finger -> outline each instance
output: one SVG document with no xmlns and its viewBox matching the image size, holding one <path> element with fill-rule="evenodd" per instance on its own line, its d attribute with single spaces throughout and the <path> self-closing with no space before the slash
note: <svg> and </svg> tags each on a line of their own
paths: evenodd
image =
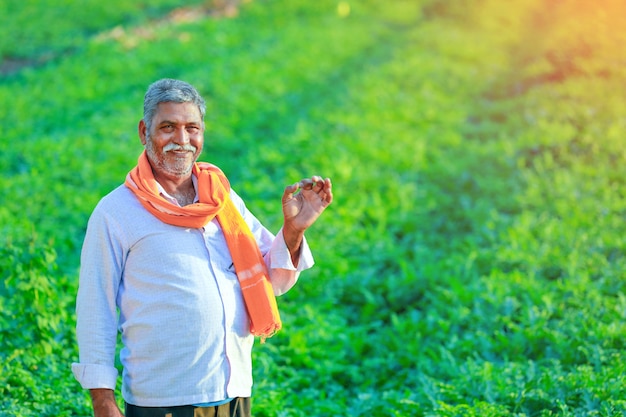
<svg viewBox="0 0 626 417">
<path fill-rule="evenodd" d="M 324 181 L 324 189 L 325 195 L 323 199 L 325 205 L 329 205 L 332 201 L 333 199 L 332 188 L 332 184 L 330 178 L 326 178 Z"/>
<path fill-rule="evenodd" d="M 324 187 L 324 181 L 322 177 L 318 176 L 313 176 L 312 178 L 313 182 L 314 180 L 312 189 L 317 192 L 319 193 Z"/>
<path fill-rule="evenodd" d="M 288 201 L 293 198 L 293 194 L 301 187 L 300 183 L 294 183 L 296 184 L 292 184 L 285 187 L 282 199 L 283 203 L 286 201 Z"/>
<path fill-rule="evenodd" d="M 333 199 L 333 194 L 331 190 L 329 189 L 328 189 L 325 194 L 322 200 L 323 202 L 326 206 L 332 203 Z"/>
<path fill-rule="evenodd" d="M 317 182 L 313 179 L 312 179 L 307 178 L 303 179 L 298 183 L 297 183 L 301 189 L 305 190 L 312 190 L 316 183 Z"/>
<path fill-rule="evenodd" d="M 296 182 L 296 183 L 289 185 L 285 187 L 285 191 L 291 193 L 295 193 L 300 187 L 301 189 L 301 184 L 300 182 Z"/>
</svg>

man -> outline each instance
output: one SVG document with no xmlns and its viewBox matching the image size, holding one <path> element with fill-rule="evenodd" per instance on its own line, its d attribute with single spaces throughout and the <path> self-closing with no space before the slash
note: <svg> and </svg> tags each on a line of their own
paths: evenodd
<svg viewBox="0 0 626 417">
<path fill-rule="evenodd" d="M 294 285 L 300 272 L 314 264 L 303 234 L 333 200 L 331 180 L 315 176 L 286 187 L 282 197 L 284 224 L 275 237 L 250 213 L 218 167 L 196 161 L 203 148 L 205 103 L 193 86 L 181 81 L 163 78 L 150 86 L 144 98 L 144 115 L 138 126 L 139 135 L 145 150 L 123 184 L 101 200 L 90 216 L 82 252 L 79 288 L 77 296 L 77 336 L 81 361 L 72 365 L 74 375 L 84 388 L 90 390 L 95 417 L 122 416 L 114 394 L 117 372 L 114 365 L 118 329 L 124 343 L 119 357 L 123 368 L 122 392 L 127 417 L 142 416 L 250 416 L 250 399 L 252 382 L 251 351 L 255 335 L 268 338 L 281 326 L 274 295 L 281 295 Z"/>
</svg>

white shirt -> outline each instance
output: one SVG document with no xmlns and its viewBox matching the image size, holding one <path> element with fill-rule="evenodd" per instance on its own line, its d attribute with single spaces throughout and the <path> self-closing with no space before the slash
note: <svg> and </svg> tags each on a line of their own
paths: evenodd
<svg viewBox="0 0 626 417">
<path fill-rule="evenodd" d="M 82 252 L 79 288 L 77 298 L 77 335 L 80 360 L 72 365 L 73 374 L 85 389 L 100 388 L 115 389 L 117 374 L 115 359 L 117 331 L 121 332 L 123 345 L 120 355 L 123 371 L 122 394 L 125 401 L 138 406 L 173 406 L 212 402 L 235 397 L 250 397 L 252 384 L 251 350 L 255 338 L 249 333 L 249 323 L 236 274 L 219 223 L 215 219 L 200 229 L 178 227 L 163 223 L 146 210 L 128 188 L 120 186 L 101 200 L 90 217 Z M 281 230 L 275 238 L 247 209 L 239 196 L 231 190 L 231 197 L 256 239 L 270 271 L 270 279 L 277 295 L 283 294 L 295 284 L 300 271 L 312 267 L 313 259 L 307 244 L 303 241 L 298 268 L 294 267 Z"/>
</svg>

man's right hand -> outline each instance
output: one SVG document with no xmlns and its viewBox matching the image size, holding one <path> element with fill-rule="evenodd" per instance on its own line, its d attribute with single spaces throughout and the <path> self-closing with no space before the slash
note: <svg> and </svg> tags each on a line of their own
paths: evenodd
<svg viewBox="0 0 626 417">
<path fill-rule="evenodd" d="M 113 390 L 107 389 L 91 389 L 90 391 L 95 417 L 124 417 L 124 416 L 118 406 L 115 398 Z"/>
</svg>

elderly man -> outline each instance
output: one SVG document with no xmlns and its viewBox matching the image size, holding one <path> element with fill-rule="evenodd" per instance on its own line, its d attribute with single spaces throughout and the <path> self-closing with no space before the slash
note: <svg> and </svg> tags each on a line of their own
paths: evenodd
<svg viewBox="0 0 626 417">
<path fill-rule="evenodd" d="M 281 325 L 275 299 L 294 285 L 300 272 L 312 266 L 313 260 L 303 234 L 312 225 L 333 199 L 330 179 L 315 176 L 286 187 L 282 196 L 283 226 L 275 237 L 247 209 L 222 172 L 216 166 L 196 161 L 203 149 L 205 102 L 193 86 L 179 80 L 163 79 L 150 86 L 144 98 L 144 116 L 138 125 L 139 136 L 145 149 L 124 183 L 101 200 L 90 216 L 82 252 L 79 288 L 77 296 L 77 334 L 80 356 L 79 362 L 72 365 L 73 373 L 84 389 L 90 390 L 95 416 L 122 416 L 114 394 L 117 376 L 115 361 L 117 334 L 121 334 L 123 347 L 120 353 L 123 375 L 122 391 L 126 416 L 249 416 L 252 381 L 251 350 L 255 336 L 270 337 Z"/>
</svg>

